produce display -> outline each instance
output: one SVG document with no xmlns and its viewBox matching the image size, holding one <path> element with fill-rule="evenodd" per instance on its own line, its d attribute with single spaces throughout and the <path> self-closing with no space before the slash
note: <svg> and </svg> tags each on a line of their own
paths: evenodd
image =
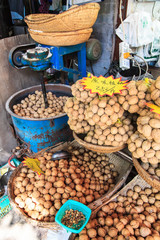
<svg viewBox="0 0 160 240">
<path fill-rule="evenodd" d="M 115 95 L 112 97 L 107 96 L 103 97 L 99 97 L 98 94 L 91 94 L 89 90 L 84 90 L 82 85 L 80 84 L 81 80 L 76 82 L 76 83 L 72 85 L 72 90 L 73 98 L 68 98 L 64 109 L 67 114 L 69 118 L 68 123 L 70 127 L 75 133 L 80 134 L 85 134 L 84 141 L 88 142 L 93 144 L 102 146 L 102 145 L 114 147 L 112 146 L 120 146 L 126 143 L 129 137 L 133 132 L 133 127 L 130 119 L 126 118 L 123 108 L 118 101 L 119 97 Z"/>
<path fill-rule="evenodd" d="M 151 95 L 149 87 L 152 81 L 151 79 L 148 79 L 147 83 L 145 80 L 135 81 L 130 81 L 127 85 L 127 89 L 121 91 L 121 93 L 118 97 L 118 102 L 122 105 L 123 109 L 131 113 L 137 113 L 142 109 L 146 106 L 145 105 L 146 101 L 150 101 L 151 99 Z"/>
<path fill-rule="evenodd" d="M 138 113 L 139 115 L 136 122 L 137 127 L 137 131 L 131 135 L 127 142 L 128 144 L 128 148 L 134 158 L 139 159 L 141 165 L 149 174 L 153 176 L 159 180 L 160 178 L 160 140 L 160 116 L 159 114 L 152 111 L 145 105 L 143 108 L 139 109 Z M 158 85 L 160 81 L 158 77 L 156 81 L 151 80 L 151 85 L 150 85 L 147 91 L 150 92 L 151 99 L 147 98 L 147 94 L 145 97 L 145 101 L 148 102 L 155 104 L 158 104 L 158 99 L 157 95 L 160 90 L 158 90 Z M 152 101 L 154 100 L 155 102 Z"/>
<path fill-rule="evenodd" d="M 47 98 L 49 107 L 45 109 L 45 105 L 43 96 L 42 91 L 40 91 L 36 90 L 34 94 L 29 94 L 25 99 L 21 100 L 21 102 L 13 106 L 13 109 L 14 113 L 18 115 L 18 116 L 30 118 L 47 118 L 52 117 L 65 113 L 64 110 L 64 106 L 68 97 L 66 96 L 62 96 L 58 97 L 54 94 L 52 92 L 48 92 L 47 94 Z"/>
<path fill-rule="evenodd" d="M 64 107 L 64 111 L 68 113 L 67 114 L 69 118 L 68 123 L 71 129 L 77 133 L 87 133 L 91 128 L 88 123 L 85 119 L 85 115 L 84 115 L 86 107 L 84 103 L 79 101 L 75 98 L 68 98 Z"/>
<path fill-rule="evenodd" d="M 160 144 L 160 115 L 152 112 L 147 109 L 145 109 L 140 112 L 140 115 L 137 120 L 137 128 L 140 133 L 144 135 L 144 137 L 148 139 L 148 140 L 152 140 Z"/>
<path fill-rule="evenodd" d="M 50 221 L 54 221 L 55 214 L 68 199 L 72 199 L 78 201 L 86 205 L 101 197 L 107 191 L 114 187 L 115 178 L 119 175 L 114 169 L 114 164 L 110 163 L 109 159 L 106 155 L 94 153 L 94 152 L 82 149 L 73 149 L 71 146 L 69 149 L 73 154 L 70 160 L 61 159 L 61 160 L 50 161 L 51 157 L 53 153 L 49 152 L 45 152 L 44 155 L 38 158 L 40 162 L 40 167 L 45 174 L 38 175 L 26 166 L 22 167 L 19 173 L 15 178 L 13 183 L 14 187 L 15 202 L 17 203 L 18 207 L 22 208 L 27 215 L 33 219 L 49 222 Z"/>
<path fill-rule="evenodd" d="M 143 161 L 141 162 L 148 162 L 151 164 L 156 164 L 159 162 L 160 156 L 160 144 L 157 143 L 153 141 L 146 140 L 146 138 L 137 131 L 132 135 L 128 141 L 128 148 L 132 153 L 133 157 L 138 158 L 139 158 Z"/>
<path fill-rule="evenodd" d="M 109 127 L 104 130 L 103 130 L 98 126 L 96 125 L 94 129 L 95 130 L 88 131 L 87 136 L 83 139 L 87 142 L 100 145 L 109 145 L 114 147 L 119 146 L 121 146 L 126 143 L 129 137 L 129 136 L 133 134 L 133 126 L 130 119 L 123 116 L 120 121 L 120 118 L 116 123 Z"/>
<path fill-rule="evenodd" d="M 97 93 L 92 94 L 81 85 L 81 79 L 71 86 L 73 97 L 57 97 L 50 92 L 47 95 L 49 108 L 45 109 L 42 93 L 37 91 L 20 102 L 22 103 L 13 106 L 14 111 L 17 115 L 37 118 L 43 118 L 54 116 L 66 112 L 69 118 L 68 123 L 70 127 L 75 133 L 80 134 L 85 142 L 100 146 L 119 147 L 128 144 L 128 148 L 134 158 L 138 159 L 142 167 L 158 182 L 160 181 L 160 115 L 151 111 L 146 105 L 146 101 L 160 106 L 160 77 L 155 81 L 150 79 L 146 79 L 138 81 L 130 81 L 127 85 L 127 89 L 121 91 L 121 94 L 100 97 Z M 90 151 L 83 148 L 76 148 L 71 147 L 67 150 L 72 154 L 69 160 L 63 159 L 51 161 L 52 152 L 45 152 L 43 156 L 39 157 L 40 167 L 44 173 L 39 176 L 26 166 L 22 167 L 19 173 L 14 180 L 14 189 L 15 201 L 18 207 L 23 209 L 26 214 L 33 219 L 41 221 L 53 222 L 57 212 L 64 203 L 69 199 L 75 200 L 87 205 L 98 199 L 115 186 L 115 180 L 118 174 L 113 163 L 109 162 L 109 157 L 105 154 Z M 120 195 L 99 210 L 95 218 L 90 219 L 88 223 L 76 239 L 79 240 L 160 240 L 160 192 L 154 188 L 142 188 L 136 184 L 132 189 L 128 189 L 127 193 Z M 65 225 L 70 227 L 84 220 L 84 216 L 77 212 L 71 209 L 66 211 L 62 221 Z"/>
<path fill-rule="evenodd" d="M 112 240 L 110 239 L 119 240 L 159 240 L 160 238 L 160 192 L 153 188 L 148 188 L 142 189 L 139 185 L 135 185 L 133 189 L 128 189 L 126 195 L 119 195 L 115 201 L 111 201 L 106 205 L 103 206 L 98 212 L 95 218 L 89 220 L 85 228 L 80 232 L 79 236 L 74 239 L 77 240 Z"/>
<path fill-rule="evenodd" d="M 146 105 L 147 102 L 159 105 L 158 104 L 160 93 L 159 84 L 160 86 L 160 76 L 156 81 L 147 78 L 139 81 L 130 81 L 127 85 L 127 89 L 121 90 L 121 94 L 116 94 L 111 97 L 107 96 L 101 97 L 95 93 L 91 95 L 90 90 L 84 89 L 84 85 L 81 85 L 81 79 L 72 85 L 72 90 L 73 98 L 68 98 L 64 109 L 69 117 L 68 124 L 73 131 L 78 134 L 84 134 L 79 136 L 81 138 L 87 143 L 89 143 L 100 146 L 115 147 L 123 146 L 128 142 L 128 148 L 134 157 L 141 160 L 141 163 L 147 163 L 151 165 L 152 171 L 154 170 L 156 178 L 159 178 L 160 152 L 160 115 L 149 110 Z"/>
</svg>

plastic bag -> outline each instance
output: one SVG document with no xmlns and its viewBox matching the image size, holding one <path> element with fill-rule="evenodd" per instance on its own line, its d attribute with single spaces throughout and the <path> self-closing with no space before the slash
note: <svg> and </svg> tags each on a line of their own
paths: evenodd
<svg viewBox="0 0 160 240">
<path fill-rule="evenodd" d="M 151 50 L 150 48 L 151 56 L 155 56 L 160 55 L 160 21 L 156 20 L 154 20 L 152 25 L 153 25 L 152 27 L 154 35 L 154 39 L 151 45 Z"/>
<path fill-rule="evenodd" d="M 122 27 L 122 23 L 116 30 L 116 34 L 120 37 L 120 39 L 127 42 L 130 46 L 131 47 L 139 47 L 145 45 L 146 45 L 152 42 L 154 38 L 154 35 L 152 29 L 152 21 L 151 16 L 149 13 L 145 12 L 141 11 L 143 12 L 136 12 L 130 15 L 124 20 L 123 24 L 124 28 L 125 36 L 122 35 L 124 35 Z"/>
</svg>

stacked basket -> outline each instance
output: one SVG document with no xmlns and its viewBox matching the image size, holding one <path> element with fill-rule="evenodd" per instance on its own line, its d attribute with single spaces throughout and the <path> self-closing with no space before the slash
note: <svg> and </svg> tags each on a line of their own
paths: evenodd
<svg viewBox="0 0 160 240">
<path fill-rule="evenodd" d="M 29 28 L 29 32 L 32 38 L 37 42 L 43 44 L 54 46 L 67 46 L 79 44 L 87 41 L 90 36 L 92 31 L 92 27 L 95 22 L 97 18 L 100 7 L 98 3 L 90 3 L 84 5 L 71 7 L 70 9 L 64 12 L 57 15 L 49 14 L 32 14 L 25 17 L 25 21 Z"/>
</svg>

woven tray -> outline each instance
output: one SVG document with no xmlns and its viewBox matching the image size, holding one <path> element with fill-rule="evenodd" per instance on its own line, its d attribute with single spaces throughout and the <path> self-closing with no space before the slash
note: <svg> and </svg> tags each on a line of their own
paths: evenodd
<svg viewBox="0 0 160 240">
<path fill-rule="evenodd" d="M 78 143 L 87 149 L 101 153 L 111 153 L 119 151 L 125 148 L 126 146 L 126 144 L 123 145 L 118 147 L 106 146 L 102 146 L 96 145 L 89 143 L 88 143 L 80 138 L 75 132 L 73 132 L 73 136 Z"/>
<path fill-rule="evenodd" d="M 133 163 L 136 169 L 139 174 L 148 184 L 157 189 L 160 191 L 160 181 L 153 176 L 151 175 L 143 168 L 142 167 L 138 161 L 137 159 L 133 158 Z"/>
<path fill-rule="evenodd" d="M 119 174 L 119 175 L 116 179 L 114 188 L 109 191 L 105 194 L 99 199 L 88 205 L 93 211 L 96 209 L 109 199 L 125 182 L 132 168 L 132 163 L 114 154 L 108 154 L 106 155 L 110 158 L 110 162 L 114 164 L 115 165 L 115 169 Z M 15 210 L 18 213 L 22 215 L 25 219 L 27 221 L 32 224 L 36 226 L 48 228 L 52 228 L 53 231 L 57 231 L 62 228 L 55 222 L 47 222 L 34 220 L 24 213 L 23 209 L 20 209 L 17 205 L 14 200 L 15 196 L 13 192 L 14 180 L 17 175 L 22 167 L 22 163 L 21 165 L 15 169 L 15 170 L 11 176 L 11 177 L 8 183 L 8 195 L 12 206 Z M 62 150 L 67 150 L 68 146 L 72 146 L 76 148 L 83 148 L 75 141 L 71 142 L 73 143 L 61 143 L 59 144 L 55 147 L 50 147 L 42 150 L 38 153 L 35 154 L 31 157 L 36 157 L 41 156 L 44 152 L 49 150 L 50 151 L 54 152 Z"/>
<path fill-rule="evenodd" d="M 92 32 L 92 28 L 87 29 L 70 32 L 60 32 L 50 33 L 42 32 L 38 32 L 34 30 L 28 29 L 31 36 L 35 41 L 41 44 L 49 45 L 54 46 L 68 46 L 75 45 L 88 41 L 89 38 Z"/>
<path fill-rule="evenodd" d="M 98 3 L 91 3 L 82 5 L 74 7 L 73 7 L 66 11 L 57 15 L 49 14 L 32 14 L 25 17 L 25 21 L 30 29 L 37 30 L 45 32 L 63 32 L 80 30 L 90 28 L 93 26 L 97 18 L 100 7 Z"/>
</svg>

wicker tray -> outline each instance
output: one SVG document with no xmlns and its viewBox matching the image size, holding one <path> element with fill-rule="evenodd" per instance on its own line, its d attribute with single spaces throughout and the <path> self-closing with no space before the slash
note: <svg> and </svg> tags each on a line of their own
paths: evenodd
<svg viewBox="0 0 160 240">
<path fill-rule="evenodd" d="M 133 189 L 135 185 L 138 185 L 143 189 L 147 187 L 152 187 L 142 179 L 140 175 L 135 176 L 124 188 L 123 188 L 109 199 L 105 201 L 104 201 L 102 205 L 97 207 L 93 212 L 92 210 L 91 219 L 95 218 L 97 213 L 102 207 L 106 205 L 110 202 L 112 201 L 116 202 L 117 201 L 117 197 L 120 195 L 122 195 L 126 196 L 126 194 L 129 189 L 130 189 L 134 190 Z M 69 239 L 69 240 L 73 240 L 75 239 L 77 235 L 76 234 L 72 234 L 70 238 Z"/>
<path fill-rule="evenodd" d="M 106 155 L 110 158 L 110 162 L 114 164 L 115 166 L 115 170 L 118 171 L 119 175 L 116 180 L 114 188 L 109 191 L 105 194 L 99 199 L 88 205 L 93 211 L 96 209 L 109 199 L 125 182 L 132 168 L 132 163 L 116 155 L 111 153 Z M 15 211 L 20 214 L 25 218 L 25 220 L 32 224 L 36 226 L 48 228 L 52 228 L 53 231 L 57 231 L 62 228 L 55 222 L 47 222 L 34 220 L 24 213 L 23 209 L 20 209 L 17 205 L 14 200 L 15 196 L 13 192 L 14 180 L 17 175 L 22 167 L 22 163 L 21 165 L 15 169 L 15 170 L 11 176 L 11 177 L 8 183 L 8 194 L 10 201 L 11 204 Z M 37 157 L 42 155 L 45 151 L 49 150 L 53 152 L 59 151 L 63 149 L 64 150 L 68 150 L 66 149 L 70 146 L 82 148 L 76 141 L 71 142 L 73 143 L 61 143 L 55 147 L 50 147 L 42 150 L 38 153 L 34 154 L 33 157 Z"/>
<path fill-rule="evenodd" d="M 136 169 L 139 174 L 148 184 L 157 189 L 160 191 L 160 180 L 156 179 L 155 177 L 151 175 L 143 168 L 142 167 L 138 161 L 137 159 L 133 158 L 133 163 Z"/>
<path fill-rule="evenodd" d="M 89 38 L 92 32 L 92 28 L 87 29 L 70 32 L 60 32 L 50 33 L 42 32 L 38 32 L 34 30 L 28 29 L 31 36 L 35 41 L 41 44 L 49 45 L 54 46 L 68 46 L 75 45 L 88 41 Z"/>
<path fill-rule="evenodd" d="M 45 32 L 63 32 L 80 30 L 90 28 L 93 26 L 97 18 L 100 7 L 98 3 L 91 3 L 83 5 L 82 5 L 70 8 L 70 9 L 64 12 L 57 15 L 49 14 L 32 14 L 25 17 L 25 21 L 30 29 L 37 30 Z"/>
<path fill-rule="evenodd" d="M 118 147 L 106 146 L 102 146 L 96 145 L 89 143 L 88 143 L 80 138 L 75 132 L 73 132 L 73 136 L 78 143 L 87 149 L 101 153 L 111 153 L 116 152 L 125 148 L 126 146 L 126 144 L 123 145 Z"/>
</svg>

